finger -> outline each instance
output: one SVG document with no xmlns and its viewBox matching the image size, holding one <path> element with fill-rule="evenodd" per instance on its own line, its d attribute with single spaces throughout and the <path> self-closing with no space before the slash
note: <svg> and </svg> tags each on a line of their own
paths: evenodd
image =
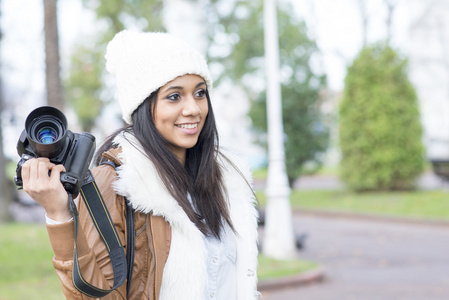
<svg viewBox="0 0 449 300">
<path fill-rule="evenodd" d="M 51 170 L 54 165 L 54 164 L 49 162 L 49 160 L 39 160 L 38 158 L 38 176 L 39 180 L 48 180 L 49 176 L 48 172 Z"/>
<path fill-rule="evenodd" d="M 55 181 L 60 181 L 60 176 L 61 172 L 65 172 L 66 171 L 65 167 L 61 164 L 57 165 L 54 165 L 51 170 L 50 180 L 54 182 Z"/>
<path fill-rule="evenodd" d="M 32 181 L 37 180 L 38 176 L 38 160 L 36 159 L 31 159 L 24 163 L 29 165 L 29 180 Z"/>
<path fill-rule="evenodd" d="M 22 171 L 23 189 L 28 192 L 30 190 L 31 190 L 37 179 L 37 159 L 28 159 L 22 166 Z"/>
<path fill-rule="evenodd" d="M 36 158 L 38 160 L 36 161 L 42 162 L 40 161 L 45 162 L 50 162 L 49 158 L 45 157 L 40 157 Z"/>
<path fill-rule="evenodd" d="M 22 178 L 23 184 L 28 183 L 30 176 L 30 165 L 29 161 L 27 161 L 23 164 L 22 165 L 21 170 L 21 174 L 20 174 Z"/>
</svg>

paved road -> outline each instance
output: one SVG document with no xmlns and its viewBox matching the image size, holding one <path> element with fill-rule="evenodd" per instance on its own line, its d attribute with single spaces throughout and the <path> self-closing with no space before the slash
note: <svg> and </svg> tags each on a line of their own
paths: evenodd
<svg viewBox="0 0 449 300">
<path fill-rule="evenodd" d="M 263 300 L 298 300 L 303 299 L 314 300 L 449 300 L 449 226 L 444 226 L 387 222 L 346 218 L 334 218 L 305 215 L 294 215 L 294 224 L 296 229 L 308 234 L 305 248 L 299 252 L 300 258 L 320 262 L 326 270 L 326 281 L 301 287 L 263 293 Z"/>
</svg>

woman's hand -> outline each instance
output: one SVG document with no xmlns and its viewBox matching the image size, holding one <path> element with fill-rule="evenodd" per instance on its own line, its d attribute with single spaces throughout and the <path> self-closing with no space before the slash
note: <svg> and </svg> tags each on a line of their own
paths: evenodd
<svg viewBox="0 0 449 300">
<path fill-rule="evenodd" d="M 56 165 L 50 162 L 48 158 L 36 158 L 26 161 L 22 166 L 22 170 L 23 190 L 27 192 L 32 198 L 44 208 L 49 218 L 55 221 L 63 222 L 69 220 L 72 216 L 69 209 L 68 202 L 68 195 L 60 181 L 60 173 L 65 171 L 65 167 L 62 165 Z M 49 175 L 49 170 L 52 173 Z"/>
</svg>

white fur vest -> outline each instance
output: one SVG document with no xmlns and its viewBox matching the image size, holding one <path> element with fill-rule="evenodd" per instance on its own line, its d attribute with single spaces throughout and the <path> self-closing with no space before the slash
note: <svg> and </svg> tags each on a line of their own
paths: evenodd
<svg viewBox="0 0 449 300">
<path fill-rule="evenodd" d="M 164 270 L 160 295 L 160 300 L 172 300 L 176 299 L 191 300 L 198 300 L 203 298 L 205 286 L 207 281 L 206 260 L 207 253 L 201 233 L 190 220 L 176 201 L 167 190 L 161 180 L 153 164 L 145 155 L 138 141 L 129 134 L 121 135 L 115 138 L 114 142 L 123 149 L 119 157 L 124 164 L 118 168 L 119 179 L 114 186 L 116 191 L 127 198 L 132 204 L 134 209 L 141 212 L 162 216 L 170 224 L 172 231 L 172 238 L 170 252 Z M 236 268 L 237 272 L 237 300 L 251 300 L 257 298 L 257 212 L 255 205 L 254 194 L 240 174 L 222 157 L 219 161 L 221 166 L 225 185 L 228 193 L 231 219 L 236 230 L 237 256 Z M 248 167 L 237 155 L 226 152 L 226 155 L 240 171 L 247 181 L 252 185 L 252 177 Z"/>
</svg>

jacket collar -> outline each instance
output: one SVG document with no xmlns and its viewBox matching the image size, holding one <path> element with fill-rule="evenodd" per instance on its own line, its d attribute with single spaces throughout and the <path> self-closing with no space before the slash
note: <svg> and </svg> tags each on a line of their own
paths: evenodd
<svg viewBox="0 0 449 300">
<path fill-rule="evenodd" d="M 202 233 L 198 229 L 190 220 L 174 198 L 170 194 L 163 183 L 154 165 L 145 154 L 139 142 L 130 133 L 125 133 L 116 137 L 114 141 L 120 149 L 116 154 L 122 165 L 117 168 L 118 179 L 113 185 L 118 194 L 125 196 L 136 211 L 161 216 L 170 224 L 172 231 L 172 236 L 170 252 L 164 271 L 162 282 L 160 300 L 180 299 L 193 300 L 202 299 L 207 279 L 206 259 L 207 255 Z M 237 232 L 237 263 L 238 299 L 253 299 L 257 284 L 257 217 L 254 194 L 250 186 L 252 181 L 248 166 L 244 164 L 237 156 L 229 152 L 225 154 L 228 160 L 219 155 L 219 162 L 222 169 L 224 182 L 227 192 L 229 202 L 231 219 Z M 247 274 L 253 274 L 252 278 Z"/>
</svg>

